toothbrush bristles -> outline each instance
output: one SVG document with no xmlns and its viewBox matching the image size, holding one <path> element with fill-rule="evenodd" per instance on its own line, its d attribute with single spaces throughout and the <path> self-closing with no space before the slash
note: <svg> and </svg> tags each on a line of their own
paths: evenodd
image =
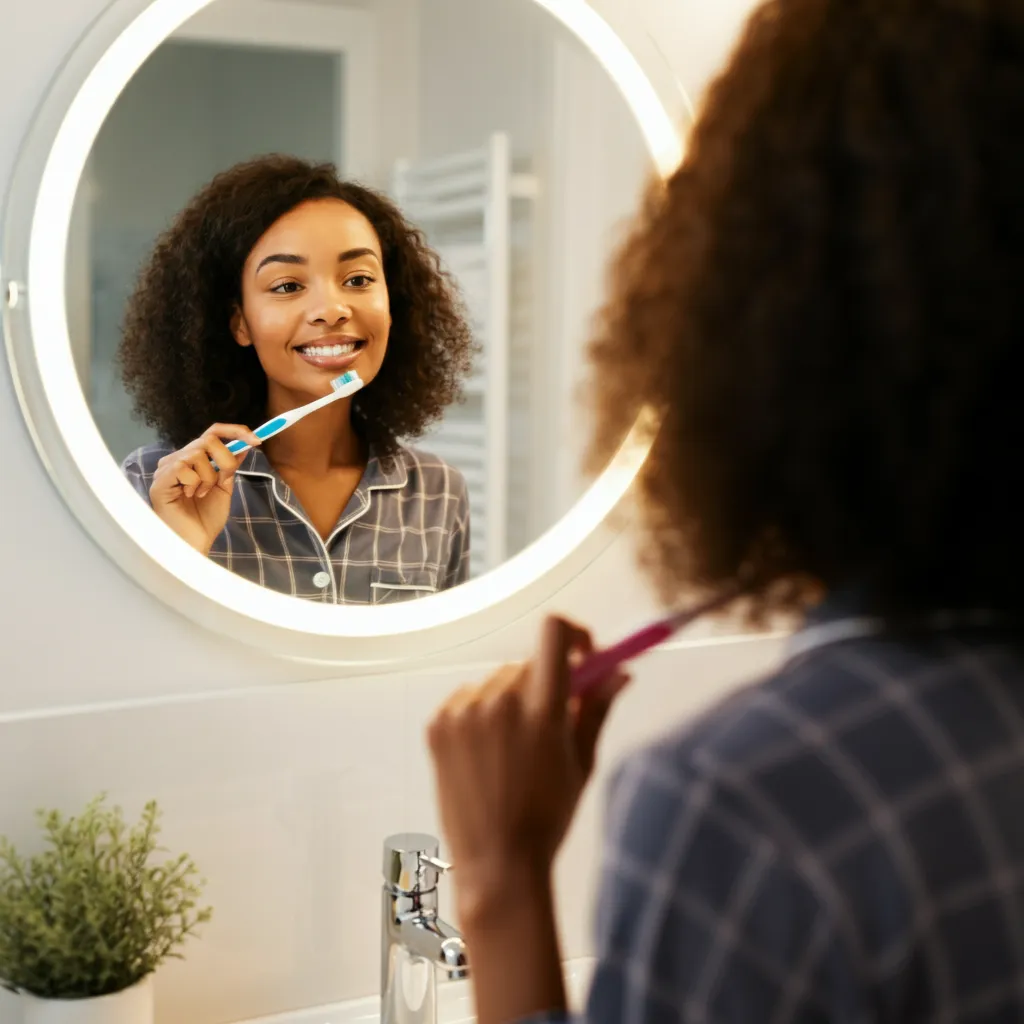
<svg viewBox="0 0 1024 1024">
<path fill-rule="evenodd" d="M 347 371 L 331 381 L 332 390 L 337 390 L 359 380 L 358 374 L 354 371 Z"/>
</svg>

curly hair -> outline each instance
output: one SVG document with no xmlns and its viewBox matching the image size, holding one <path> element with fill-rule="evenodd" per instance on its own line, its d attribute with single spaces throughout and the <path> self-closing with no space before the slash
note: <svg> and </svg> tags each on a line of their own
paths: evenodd
<svg viewBox="0 0 1024 1024">
<path fill-rule="evenodd" d="M 139 415 L 168 442 L 179 448 L 217 422 L 238 422 L 254 428 L 266 415 L 267 381 L 254 349 L 238 346 L 229 327 L 233 312 L 241 303 L 241 271 L 252 248 L 274 222 L 305 201 L 329 198 L 342 200 L 367 217 L 380 240 L 392 318 L 387 354 L 376 378 L 353 398 L 353 421 L 359 433 L 383 458 L 395 454 L 400 439 L 416 437 L 460 396 L 476 350 L 457 288 L 422 235 L 385 196 L 365 187 L 340 180 L 332 164 L 315 164 L 285 155 L 273 155 L 242 163 L 218 175 L 199 192 L 156 243 L 127 305 L 119 356 L 122 379 Z"/>
<path fill-rule="evenodd" d="M 603 465 L 642 408 L 660 416 L 660 428 L 637 485 L 645 547 L 640 556 L 665 600 L 744 583 L 750 622 L 804 612 L 822 588 L 862 587 L 877 613 L 892 618 L 941 607 L 1022 610 L 1024 563 L 1015 469 L 1024 447 L 1024 5 L 1018 0 L 769 0 L 752 15 L 732 59 L 709 91 L 681 167 L 652 189 L 613 266 L 609 298 L 590 347 L 594 427 L 590 466 Z"/>
</svg>

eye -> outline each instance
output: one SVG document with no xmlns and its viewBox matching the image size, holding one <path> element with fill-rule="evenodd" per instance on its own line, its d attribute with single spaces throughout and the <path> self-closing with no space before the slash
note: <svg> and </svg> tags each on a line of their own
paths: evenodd
<svg viewBox="0 0 1024 1024">
<path fill-rule="evenodd" d="M 300 289 L 301 285 L 295 281 L 285 281 L 271 288 L 270 291 L 277 294 L 291 294 Z"/>
<path fill-rule="evenodd" d="M 361 288 L 366 287 L 372 284 L 374 280 L 371 276 L 364 274 L 357 274 L 347 280 L 345 285 Z"/>
</svg>

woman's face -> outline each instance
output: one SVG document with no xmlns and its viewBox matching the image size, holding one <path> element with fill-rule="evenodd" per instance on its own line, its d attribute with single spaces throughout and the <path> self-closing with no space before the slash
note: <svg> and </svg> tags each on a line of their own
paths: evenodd
<svg viewBox="0 0 1024 1024">
<path fill-rule="evenodd" d="M 329 394 L 331 380 L 348 370 L 355 370 L 367 385 L 376 377 L 385 356 L 391 322 L 389 296 L 384 276 L 381 246 L 374 228 L 364 215 L 340 199 L 306 201 L 277 220 L 261 237 L 250 253 L 242 270 L 242 306 L 232 319 L 232 331 L 238 344 L 253 347 L 267 376 L 269 389 L 299 402 Z"/>
</svg>

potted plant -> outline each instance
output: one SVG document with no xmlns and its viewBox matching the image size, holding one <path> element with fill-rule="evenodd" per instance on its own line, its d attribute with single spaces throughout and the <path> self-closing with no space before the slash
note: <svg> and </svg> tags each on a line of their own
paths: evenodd
<svg viewBox="0 0 1024 1024">
<path fill-rule="evenodd" d="M 199 908 L 202 882 L 196 879 L 196 867 L 186 854 L 160 864 L 151 864 L 154 853 L 165 852 L 157 844 L 159 812 L 155 801 L 147 804 L 138 823 L 129 830 L 119 807 L 108 808 L 102 795 L 91 802 L 78 817 L 65 818 L 58 811 L 38 812 L 44 835 L 44 851 L 30 857 L 21 857 L 6 839 L 0 839 L 0 983 L 23 996 L 24 1024 L 153 1024 L 152 972 L 167 958 L 180 957 L 179 946 L 212 916 L 209 908 Z"/>
</svg>

